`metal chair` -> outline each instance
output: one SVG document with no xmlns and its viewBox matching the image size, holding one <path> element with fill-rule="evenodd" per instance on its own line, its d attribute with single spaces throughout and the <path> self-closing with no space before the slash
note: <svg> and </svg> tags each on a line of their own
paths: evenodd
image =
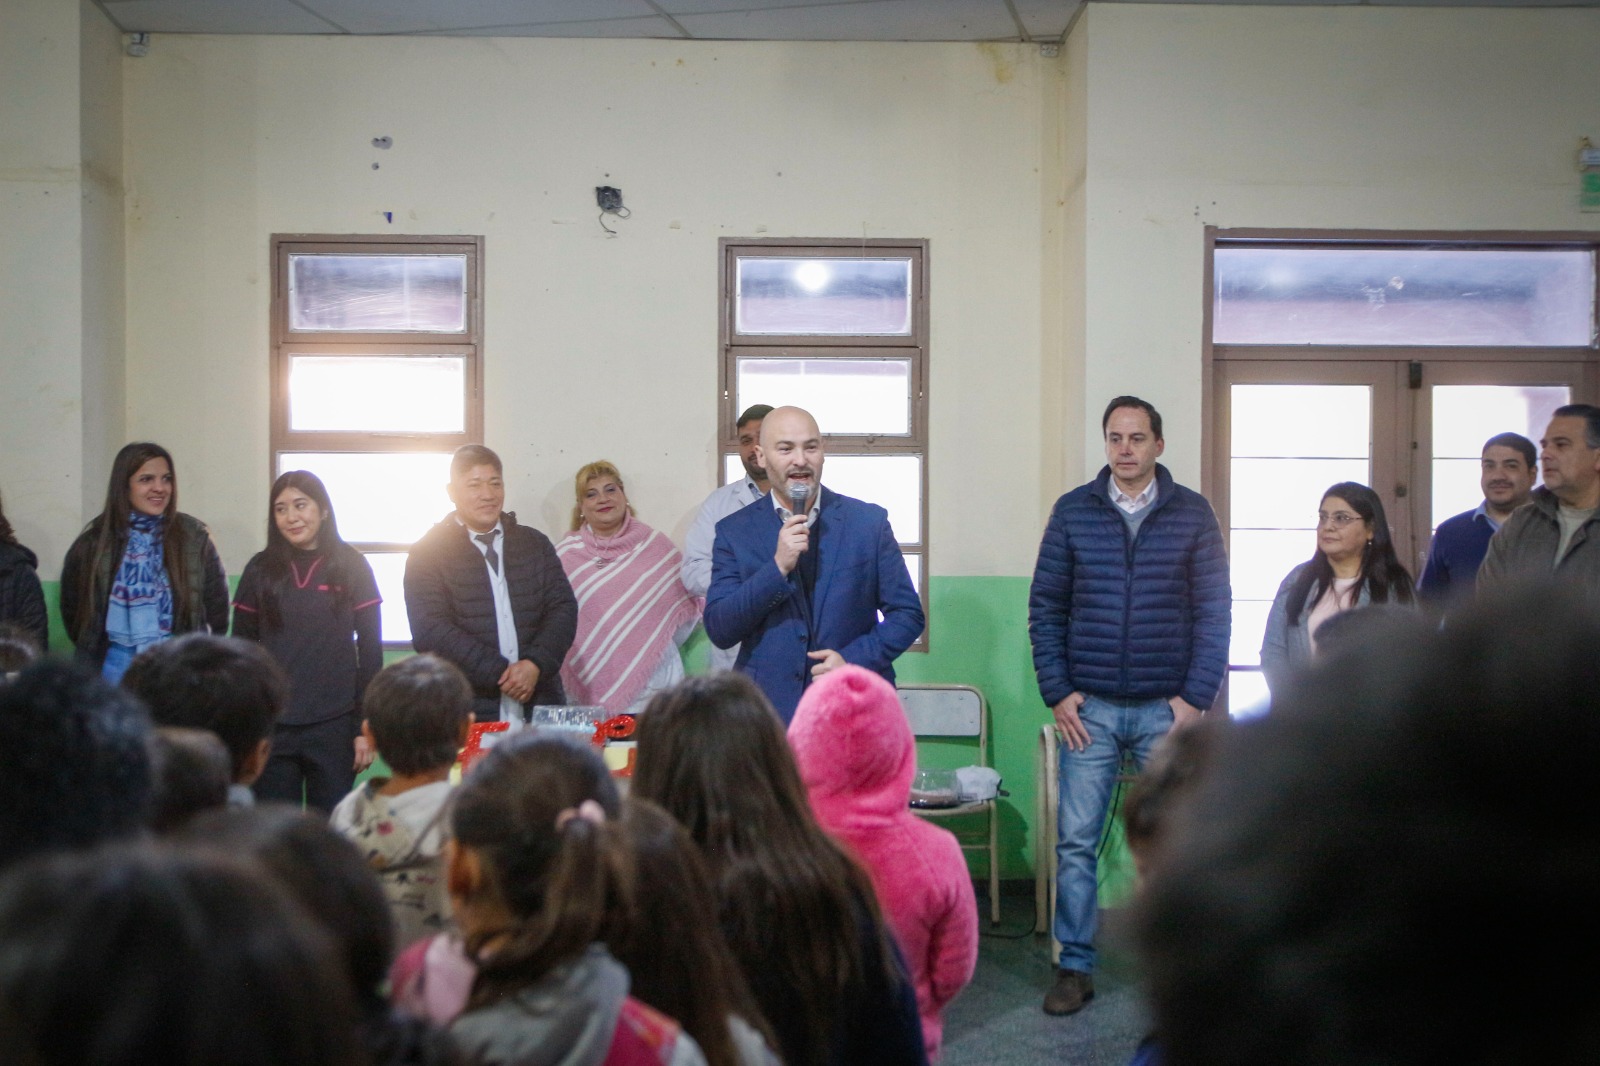
<svg viewBox="0 0 1600 1066">
<path fill-rule="evenodd" d="M 980 691 L 971 685 L 901 685 L 898 693 L 914 735 L 918 737 L 969 737 L 978 740 L 978 765 L 989 766 L 988 751 L 989 722 L 986 703 Z M 988 852 L 988 891 L 992 924 L 999 924 L 999 863 L 996 801 L 991 799 L 947 808 L 913 808 L 914 814 L 933 821 L 967 815 L 983 814 L 987 824 L 986 840 L 968 842 L 957 836 L 963 850 Z"/>
</svg>

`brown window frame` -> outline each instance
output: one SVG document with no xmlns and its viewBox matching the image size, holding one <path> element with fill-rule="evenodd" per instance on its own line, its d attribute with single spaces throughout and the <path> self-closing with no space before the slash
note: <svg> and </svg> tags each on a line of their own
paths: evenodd
<svg viewBox="0 0 1600 1066">
<path fill-rule="evenodd" d="M 279 457 L 286 452 L 324 452 L 354 454 L 390 454 L 412 452 L 451 452 L 462 445 L 483 440 L 483 296 L 484 238 L 480 236 L 429 236 L 273 234 L 271 240 L 269 480 L 276 480 Z M 466 323 L 462 333 L 290 331 L 288 323 L 288 264 L 290 254 L 466 255 Z M 454 433 L 294 430 L 290 428 L 288 386 L 291 357 L 302 354 L 387 357 L 465 357 L 465 414 L 463 431 Z M 408 552 L 411 541 L 351 541 L 351 546 L 364 553 Z M 404 642 L 385 639 L 386 644 L 403 646 Z"/>
<path fill-rule="evenodd" d="M 911 364 L 910 428 L 907 435 L 825 434 L 827 452 L 841 455 L 914 455 L 920 459 L 920 539 L 898 542 L 903 552 L 921 557 L 917 590 L 927 617 L 930 570 L 928 389 L 929 279 L 930 242 L 925 239 L 719 238 L 719 283 L 718 482 L 724 483 L 728 456 L 737 455 L 737 372 L 740 359 L 783 357 L 825 359 L 907 357 Z M 905 336 L 858 335 L 740 335 L 735 327 L 736 260 L 749 255 L 768 257 L 873 259 L 904 256 L 912 260 L 911 333 Z M 928 651 L 930 622 L 909 650 Z"/>
<path fill-rule="evenodd" d="M 1228 438 L 1230 384 L 1256 380 L 1335 384 L 1361 381 L 1364 369 L 1387 365 L 1395 380 L 1378 380 L 1372 448 L 1373 487 L 1385 498 L 1388 485 L 1404 484 L 1408 501 L 1430 499 L 1432 473 L 1418 469 L 1396 418 L 1382 419 L 1383 411 L 1400 412 L 1403 399 L 1412 391 L 1411 368 L 1431 368 L 1457 369 L 1479 364 L 1534 367 L 1559 365 L 1572 370 L 1577 383 L 1571 402 L 1600 401 L 1600 231 L 1413 231 L 1223 228 L 1207 226 L 1204 233 L 1202 344 L 1202 490 L 1212 504 L 1226 541 L 1232 533 L 1230 448 Z M 1214 341 L 1213 323 L 1216 296 L 1215 250 L 1227 246 L 1272 245 L 1287 247 L 1402 247 L 1476 249 L 1588 248 L 1596 257 L 1596 291 L 1591 306 L 1590 344 L 1570 346 L 1360 345 L 1330 344 L 1281 345 Z M 1416 544 L 1421 532 L 1410 506 L 1387 500 L 1386 511 L 1400 544 Z M 1411 414 L 1409 428 L 1419 432 L 1432 426 L 1425 409 Z M 1228 687 L 1225 681 L 1218 706 L 1228 707 Z M 1415 564 L 1415 552 L 1401 552 L 1409 567 Z M 1227 677 L 1236 671 L 1229 661 Z"/>
</svg>

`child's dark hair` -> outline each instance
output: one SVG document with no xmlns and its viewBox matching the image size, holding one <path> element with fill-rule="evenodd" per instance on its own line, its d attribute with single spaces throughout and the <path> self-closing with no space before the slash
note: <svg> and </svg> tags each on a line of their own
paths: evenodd
<svg viewBox="0 0 1600 1066">
<path fill-rule="evenodd" d="M 287 701 L 288 685 L 284 672 L 261 645 L 239 639 L 195 633 L 157 644 L 137 656 L 124 675 L 121 684 L 145 702 L 156 724 L 204 729 L 215 732 L 229 749 L 235 781 L 260 742 L 269 737 Z"/>
<path fill-rule="evenodd" d="M 230 808 L 208 812 L 193 819 L 174 839 L 182 844 L 250 859 L 260 864 L 330 935 L 357 1000 L 374 999 L 392 961 L 394 936 L 388 906 L 381 885 L 353 844 L 323 821 L 292 805 L 269 803 L 243 808 Z"/>
<path fill-rule="evenodd" d="M 151 770 L 148 746 L 149 721 L 144 708 L 130 694 L 107 686 L 101 678 L 72 663 L 46 659 L 23 670 L 12 684 L 0 685 L 0 868 L 38 852 L 86 847 L 142 831 L 150 798 Z"/>
<path fill-rule="evenodd" d="M 13 622 L 0 622 L 0 675 L 14 673 L 40 658 L 42 651 L 35 635 L 25 627 Z M 5 680 L 0 676 L 0 684 Z"/>
<path fill-rule="evenodd" d="M 150 748 L 154 779 L 154 792 L 149 827 L 159 835 L 171 832 L 202 811 L 226 807 L 229 788 L 233 778 L 229 753 L 220 738 L 212 731 L 180 727 L 159 727 L 152 731 Z"/>
<path fill-rule="evenodd" d="M 631 977 L 630 994 L 678 1021 L 700 1046 L 710 1066 L 737 1066 L 740 1060 L 729 1030 L 729 1017 L 736 1014 L 760 1033 L 771 1048 L 777 1046 L 754 1002 L 742 972 L 718 924 L 715 891 L 706 863 L 685 829 L 659 806 L 646 799 L 630 798 L 615 829 L 633 867 L 634 892 L 625 927 L 607 932 L 606 943 L 616 958 L 627 966 Z"/>
<path fill-rule="evenodd" d="M 575 813 L 587 800 L 597 804 L 608 820 L 616 817 L 621 807 L 616 785 L 598 754 L 587 744 L 524 732 L 499 743 L 472 769 L 453 797 L 452 826 L 456 845 L 477 853 L 485 875 L 484 888 L 511 917 L 504 943 L 480 963 L 468 1009 L 484 1006 L 539 980 L 553 968 L 575 959 L 624 919 L 627 872 L 603 826 Z M 481 934 L 467 943 L 469 954 L 477 955 L 486 937 Z"/>
<path fill-rule="evenodd" d="M 380 671 L 367 688 L 361 705 L 380 755 L 396 774 L 416 775 L 454 763 L 460 747 L 462 727 L 472 719 L 472 690 L 463 673 L 451 663 L 433 654 L 420 654 L 392 664 Z"/>
<path fill-rule="evenodd" d="M 36 859 L 0 880 L 0 943 L 5 943 L 5 965 L 0 968 L 0 1061 L 48 1066 L 145 1066 L 152 1063 L 229 1063 L 238 1066 L 346 1066 L 359 1061 L 354 1012 L 324 933 L 307 920 L 285 893 L 254 869 L 222 856 L 183 853 L 146 844 Z"/>
</svg>

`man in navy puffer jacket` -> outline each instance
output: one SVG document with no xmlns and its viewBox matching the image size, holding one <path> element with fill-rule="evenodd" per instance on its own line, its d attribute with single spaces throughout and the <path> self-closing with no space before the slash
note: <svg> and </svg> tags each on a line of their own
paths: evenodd
<svg viewBox="0 0 1600 1066">
<path fill-rule="evenodd" d="M 1164 451 L 1161 417 L 1152 404 L 1124 395 L 1110 402 L 1102 421 L 1108 465 L 1095 480 L 1064 495 L 1055 503 L 1042 542 L 1029 597 L 1029 630 L 1040 689 L 1061 733 L 1055 936 L 1062 946 L 1057 980 L 1043 1002 L 1047 1014 L 1072 1014 L 1093 996 L 1094 936 L 1097 923 L 1096 848 L 1123 753 L 1129 751 L 1139 768 L 1161 736 L 1209 708 L 1217 696 L 1227 663 L 1231 599 L 1228 564 L 1217 520 L 1206 498 L 1180 485 L 1155 461 Z"/>
</svg>

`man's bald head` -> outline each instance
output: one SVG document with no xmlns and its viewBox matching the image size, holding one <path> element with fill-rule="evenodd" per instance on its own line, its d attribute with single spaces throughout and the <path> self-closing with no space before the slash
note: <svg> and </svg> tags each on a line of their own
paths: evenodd
<svg viewBox="0 0 1600 1066">
<path fill-rule="evenodd" d="M 773 487 L 784 499 L 789 499 L 795 486 L 803 486 L 808 492 L 808 508 L 814 502 L 821 482 L 824 453 L 822 437 L 817 422 L 810 413 L 798 407 L 786 406 L 771 411 L 762 421 L 761 449 L 765 467 Z"/>
</svg>

